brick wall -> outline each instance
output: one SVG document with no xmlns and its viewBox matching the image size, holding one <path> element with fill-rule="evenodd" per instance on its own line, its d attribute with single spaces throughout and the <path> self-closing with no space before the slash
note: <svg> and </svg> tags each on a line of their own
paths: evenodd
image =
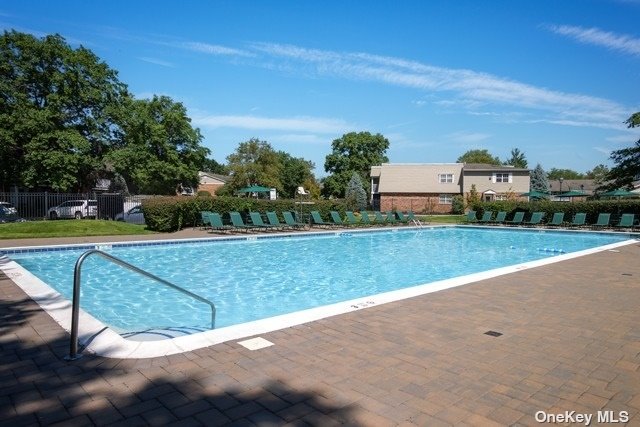
<svg viewBox="0 0 640 427">
<path fill-rule="evenodd" d="M 419 195 L 413 194 L 397 194 L 380 194 L 380 210 L 383 211 L 395 210 L 406 211 L 411 210 L 416 213 L 440 213 L 444 214 L 451 213 L 452 204 L 439 204 L 439 194 L 423 194 Z"/>
<path fill-rule="evenodd" d="M 219 188 L 223 186 L 223 184 L 200 184 L 198 187 L 197 191 L 205 191 L 209 192 L 212 196 L 215 196 L 215 191 Z"/>
</svg>

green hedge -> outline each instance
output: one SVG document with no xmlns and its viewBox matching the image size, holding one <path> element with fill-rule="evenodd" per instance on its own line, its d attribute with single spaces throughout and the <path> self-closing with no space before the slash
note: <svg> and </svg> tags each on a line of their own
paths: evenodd
<svg viewBox="0 0 640 427">
<path fill-rule="evenodd" d="M 290 199 L 269 200 L 240 197 L 207 197 L 199 196 L 193 197 L 178 196 L 174 197 L 157 197 L 144 200 L 142 204 L 142 208 L 147 226 L 151 230 L 162 232 L 172 232 L 187 227 L 193 227 L 201 224 L 201 211 L 209 211 L 221 213 L 224 219 L 228 219 L 228 212 L 237 211 L 245 215 L 252 211 L 263 213 L 270 211 L 275 211 L 279 213 L 283 211 L 295 211 L 307 214 L 312 210 L 318 210 L 324 219 L 328 221 L 331 209 L 337 211 L 343 216 L 346 209 L 345 201 L 341 200 L 316 200 L 311 204 L 296 204 L 294 200 Z"/>
<path fill-rule="evenodd" d="M 617 200 L 595 201 L 583 201 L 565 202 L 541 200 L 543 201 L 509 201 L 479 202 L 469 207 L 477 212 L 477 217 L 481 217 L 484 211 L 488 210 L 493 212 L 504 211 L 508 212 L 507 219 L 511 219 L 513 215 L 516 211 L 522 211 L 526 212 L 525 219 L 533 212 L 541 211 L 546 213 L 544 220 L 546 222 L 550 221 L 554 213 L 559 212 L 565 212 L 565 221 L 569 220 L 577 213 L 587 213 L 587 223 L 596 223 L 599 213 L 608 213 L 612 214 L 612 219 L 616 219 L 624 213 L 632 213 L 640 216 L 640 200 Z"/>
</svg>

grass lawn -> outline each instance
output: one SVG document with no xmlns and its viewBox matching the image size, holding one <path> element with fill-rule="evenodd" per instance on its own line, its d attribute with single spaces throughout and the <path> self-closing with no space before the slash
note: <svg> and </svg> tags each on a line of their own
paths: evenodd
<svg viewBox="0 0 640 427">
<path fill-rule="evenodd" d="M 421 219 L 426 217 L 427 222 L 432 223 L 457 224 L 464 221 L 466 215 L 428 215 L 424 216 L 420 215 L 419 218 Z"/>
<path fill-rule="evenodd" d="M 112 235 L 124 235 L 153 234 L 154 232 L 145 229 L 144 225 L 131 224 L 118 221 L 110 221 L 82 219 L 84 220 L 66 220 L 30 221 L 19 223 L 12 223 L 0 224 L 0 239 L 18 239 L 29 238 L 62 237 L 101 236 Z"/>
</svg>

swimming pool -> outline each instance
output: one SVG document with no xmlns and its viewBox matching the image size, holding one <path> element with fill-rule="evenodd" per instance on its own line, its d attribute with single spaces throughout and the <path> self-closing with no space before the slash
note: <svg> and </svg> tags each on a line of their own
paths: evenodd
<svg viewBox="0 0 640 427">
<path fill-rule="evenodd" d="M 622 234 L 464 227 L 430 227 L 386 230 L 300 234 L 278 237 L 269 236 L 207 240 L 195 242 L 100 246 L 107 252 L 212 301 L 216 306 L 216 328 L 223 328 L 342 302 L 440 281 L 626 241 L 630 236 Z M 148 329 L 179 329 L 186 333 L 210 329 L 211 307 L 98 258 L 88 258 L 83 269 L 81 308 L 122 335 Z M 32 251 L 6 250 L 9 257 L 66 298 L 71 299 L 74 262 L 88 247 Z"/>
</svg>

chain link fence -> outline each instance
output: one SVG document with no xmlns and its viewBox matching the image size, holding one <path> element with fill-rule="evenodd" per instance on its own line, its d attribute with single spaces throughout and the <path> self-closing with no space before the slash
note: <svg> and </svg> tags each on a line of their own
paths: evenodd
<svg viewBox="0 0 640 427">
<path fill-rule="evenodd" d="M 15 192 L 0 192 L 0 222 L 9 222 L 27 220 L 89 219 L 116 220 L 139 224 L 144 224 L 144 217 L 140 209 L 140 205 L 145 198 L 155 197 L 146 195 L 125 196 L 117 193 L 57 193 L 43 192 L 37 193 Z"/>
</svg>

